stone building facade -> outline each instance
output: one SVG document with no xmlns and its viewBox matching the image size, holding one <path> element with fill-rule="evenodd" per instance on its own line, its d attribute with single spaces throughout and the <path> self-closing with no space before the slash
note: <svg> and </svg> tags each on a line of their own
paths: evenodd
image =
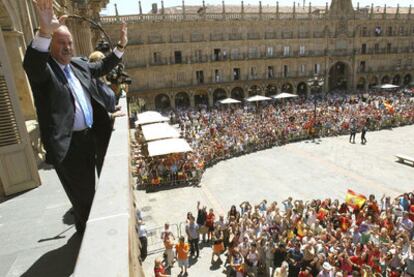
<svg viewBox="0 0 414 277">
<path fill-rule="evenodd" d="M 325 7 L 313 7 L 309 4 L 295 4 L 291 7 L 262 7 L 261 3 L 256 7 L 249 6 L 229 7 L 224 5 L 220 7 L 209 6 L 189 7 L 185 6 L 165 9 L 163 3 L 160 9 L 154 7 L 152 13 L 124 16 L 101 17 L 101 23 L 115 41 L 118 28 L 116 23 L 124 19 L 129 25 L 129 43 L 124 62 L 133 82 L 129 88 L 129 98 L 143 98 L 147 108 L 163 108 L 203 104 L 213 105 L 217 100 L 226 97 L 242 99 L 254 94 L 271 95 L 281 92 L 290 92 L 305 96 L 311 93 L 306 81 L 317 75 L 325 78 L 324 93 L 335 90 L 366 91 L 371 87 L 382 83 L 407 84 L 412 81 L 414 74 L 413 64 L 414 54 L 414 16 L 410 7 L 353 7 L 351 0 L 334 0 Z"/>
<path fill-rule="evenodd" d="M 38 25 L 36 13 L 32 1 L 22 0 L 0 0 L 0 197 L 32 188 L 40 184 L 37 167 L 42 158 L 42 149 L 39 130 L 36 119 L 36 115 L 30 85 L 22 66 L 25 50 L 34 36 L 34 32 Z M 95 0 L 91 1 L 83 0 L 72 1 L 68 0 L 55 0 L 53 5 L 57 15 L 68 14 L 74 14 L 98 20 L 99 12 L 110 0 Z M 87 55 L 93 50 L 93 46 L 99 38 L 95 30 L 91 29 L 90 25 L 73 19 L 66 22 L 74 35 L 74 42 L 77 55 Z"/>
</svg>

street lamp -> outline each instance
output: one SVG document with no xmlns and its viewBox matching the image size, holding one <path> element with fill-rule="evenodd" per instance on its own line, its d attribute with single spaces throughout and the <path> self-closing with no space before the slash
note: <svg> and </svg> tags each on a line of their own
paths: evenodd
<svg viewBox="0 0 414 277">
<path fill-rule="evenodd" d="M 319 77 L 316 75 L 315 74 L 314 78 L 308 80 L 307 83 L 311 90 L 312 95 L 313 93 L 314 105 L 314 121 L 316 124 L 316 117 L 317 101 L 317 97 L 315 96 L 321 92 L 322 88 L 324 85 L 324 79 L 323 77 Z"/>
</svg>

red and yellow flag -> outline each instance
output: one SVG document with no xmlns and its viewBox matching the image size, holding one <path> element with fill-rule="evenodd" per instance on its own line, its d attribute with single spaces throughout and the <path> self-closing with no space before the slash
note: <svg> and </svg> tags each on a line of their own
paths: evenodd
<svg viewBox="0 0 414 277">
<path fill-rule="evenodd" d="M 366 197 L 364 195 L 355 193 L 355 192 L 349 189 L 348 190 L 345 199 L 346 204 L 352 207 L 353 208 L 357 208 L 355 207 L 361 208 L 365 202 L 366 201 Z"/>
<path fill-rule="evenodd" d="M 390 113 L 394 113 L 394 109 L 391 103 L 389 102 L 384 102 L 384 105 L 388 112 Z"/>
</svg>

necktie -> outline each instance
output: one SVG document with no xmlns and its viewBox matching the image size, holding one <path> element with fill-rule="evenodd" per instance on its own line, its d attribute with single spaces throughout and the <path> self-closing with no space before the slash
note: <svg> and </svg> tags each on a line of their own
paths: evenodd
<svg viewBox="0 0 414 277">
<path fill-rule="evenodd" d="M 89 107 L 87 103 L 86 96 L 82 87 L 79 80 L 75 77 L 73 73 L 70 69 L 69 65 L 64 66 L 64 72 L 67 79 L 72 92 L 76 99 L 83 113 L 86 126 L 90 128 L 92 126 L 93 120 L 92 110 Z"/>
</svg>

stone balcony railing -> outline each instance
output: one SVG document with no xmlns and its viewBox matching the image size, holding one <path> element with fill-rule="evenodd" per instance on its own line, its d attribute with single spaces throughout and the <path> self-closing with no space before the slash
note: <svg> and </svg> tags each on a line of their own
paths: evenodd
<svg viewBox="0 0 414 277">
<path fill-rule="evenodd" d="M 228 20 L 226 21 L 235 20 L 265 20 L 288 19 L 324 19 L 326 14 L 292 13 L 278 13 L 218 13 L 196 14 L 148 14 L 134 15 L 112 16 L 107 16 L 101 17 L 101 22 L 104 24 L 113 24 L 118 23 L 123 21 L 131 23 L 132 22 L 152 22 L 167 21 L 171 22 L 188 21 L 217 21 Z"/>
<path fill-rule="evenodd" d="M 326 19 L 328 14 L 323 11 L 319 13 L 299 13 L 275 12 L 273 13 L 259 13 L 261 12 L 253 13 L 252 12 L 246 13 L 239 12 L 233 13 L 211 13 L 199 14 L 195 13 L 181 14 L 141 14 L 117 16 L 107 16 L 101 17 L 101 22 L 104 24 L 114 24 L 123 21 L 130 22 L 155 22 L 166 21 L 170 22 L 189 21 L 221 21 L 244 20 L 267 20 L 288 19 L 309 20 Z M 379 13 L 364 13 L 356 11 L 353 17 L 357 20 L 396 20 L 394 19 L 406 20 L 414 18 L 414 13 L 400 13 L 396 14 L 387 13 L 389 14 Z"/>
<path fill-rule="evenodd" d="M 114 128 L 98 184 L 96 190 L 91 210 L 77 260 L 73 277 L 96 277 L 100 276 L 111 277 L 123 276 L 127 277 L 144 276 L 141 266 L 138 259 L 139 254 L 138 239 L 135 227 L 135 212 L 133 206 L 132 179 L 130 174 L 129 139 L 129 133 L 128 116 L 115 119 Z M 121 98 L 120 103 L 124 111 L 126 111 L 126 98 Z"/>
</svg>

